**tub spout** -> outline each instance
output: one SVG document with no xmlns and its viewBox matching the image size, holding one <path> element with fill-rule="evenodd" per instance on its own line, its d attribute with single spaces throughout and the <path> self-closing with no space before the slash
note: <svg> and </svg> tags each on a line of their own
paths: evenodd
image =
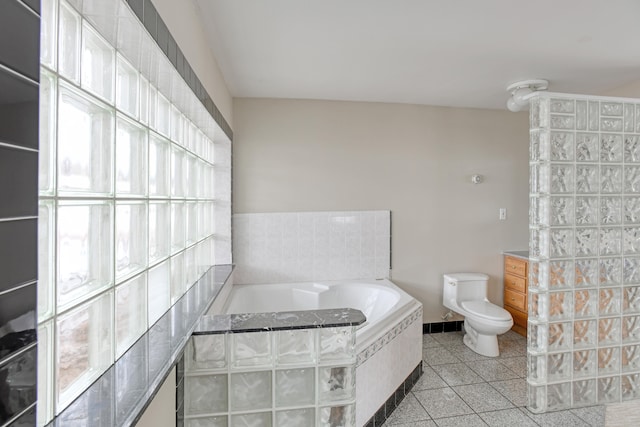
<svg viewBox="0 0 640 427">
<path fill-rule="evenodd" d="M 452 317 L 454 314 L 451 310 L 445 314 L 441 317 L 443 321 L 444 319 L 445 321 Z"/>
</svg>

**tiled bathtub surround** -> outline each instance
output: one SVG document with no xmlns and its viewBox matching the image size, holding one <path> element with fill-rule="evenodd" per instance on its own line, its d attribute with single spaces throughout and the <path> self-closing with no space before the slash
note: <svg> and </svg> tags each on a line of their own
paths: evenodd
<svg viewBox="0 0 640 427">
<path fill-rule="evenodd" d="M 536 412 L 622 401 L 640 398 L 640 100 L 574 96 L 548 93 L 532 100 L 531 110 L 530 157 L 530 249 L 528 359 L 529 408 Z"/>
<path fill-rule="evenodd" d="M 366 318 L 357 310 L 348 309 L 282 313 L 205 316 L 188 344 L 185 355 L 185 425 L 190 426 L 275 426 L 282 427 L 319 426 L 355 426 L 355 326 L 364 322 Z"/>
<path fill-rule="evenodd" d="M 230 140 L 211 115 L 210 99 L 200 86 L 184 81 L 185 60 L 180 73 L 167 50 L 162 50 L 161 36 L 170 37 L 157 13 L 153 19 L 154 38 L 124 0 L 43 0 L 42 5 L 41 97 L 40 140 L 39 284 L 38 293 L 39 348 L 38 412 L 40 425 L 60 413 L 119 358 L 134 357 L 128 351 L 169 310 L 178 310 L 180 306 L 173 306 L 213 263 L 230 263 Z M 149 353 L 158 354 L 150 346 Z"/>
<path fill-rule="evenodd" d="M 234 235 L 234 262 L 237 266 L 236 284 L 256 283 L 283 283 L 301 281 L 354 279 L 363 278 L 385 278 L 389 276 L 390 262 L 390 211 L 347 211 L 341 212 L 259 213 L 233 215 Z"/>
</svg>

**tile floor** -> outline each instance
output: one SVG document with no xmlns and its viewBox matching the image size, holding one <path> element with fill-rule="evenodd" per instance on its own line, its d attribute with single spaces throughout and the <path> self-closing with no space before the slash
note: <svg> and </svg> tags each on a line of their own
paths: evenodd
<svg viewBox="0 0 640 427">
<path fill-rule="evenodd" d="M 462 341 L 462 332 L 423 335 L 423 358 L 424 374 L 383 425 L 385 427 L 464 427 L 487 426 L 503 427 L 590 426 L 597 427 L 604 426 L 605 411 L 604 406 L 598 406 L 538 414 L 532 413 L 525 408 L 527 401 L 526 372 L 526 339 L 510 330 L 499 338 L 500 356 L 493 358 L 481 356 L 467 348 Z"/>
</svg>

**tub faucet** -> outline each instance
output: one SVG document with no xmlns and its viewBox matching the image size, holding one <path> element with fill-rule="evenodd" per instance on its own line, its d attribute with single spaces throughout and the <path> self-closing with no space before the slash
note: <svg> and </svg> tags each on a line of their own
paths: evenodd
<svg viewBox="0 0 640 427">
<path fill-rule="evenodd" d="M 454 314 L 451 310 L 445 314 L 441 317 L 441 319 L 446 321 L 454 315 Z"/>
</svg>

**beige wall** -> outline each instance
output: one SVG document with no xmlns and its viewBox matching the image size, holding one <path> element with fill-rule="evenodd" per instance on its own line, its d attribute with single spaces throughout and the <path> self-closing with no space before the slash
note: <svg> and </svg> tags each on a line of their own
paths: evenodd
<svg viewBox="0 0 640 427">
<path fill-rule="evenodd" d="M 192 0 L 151 0 L 191 66 L 216 105 L 229 124 L 233 129 L 232 104 L 232 99 L 225 82 L 224 78 L 212 53 L 209 46 L 201 24 L 199 9 Z"/>
<path fill-rule="evenodd" d="M 502 304 L 502 250 L 527 249 L 528 242 L 528 114 L 494 110 L 461 109 L 394 104 L 264 99 L 234 99 L 234 213 L 258 212 L 387 209 L 392 210 L 392 280 L 424 303 L 425 322 L 439 321 L 446 310 L 442 307 L 441 275 L 447 272 L 478 271 L 490 274 L 490 300 Z M 484 174 L 485 182 L 476 186 L 469 180 L 474 173 Z M 498 221 L 500 207 L 508 208 L 508 221 Z"/>
<path fill-rule="evenodd" d="M 637 80 L 628 84 L 615 88 L 604 93 L 601 95 L 608 96 L 624 97 L 633 98 L 640 98 L 640 80 Z"/>
<path fill-rule="evenodd" d="M 166 379 L 136 425 L 138 427 L 174 427 L 176 424 L 176 370 L 174 366 Z"/>
</svg>

